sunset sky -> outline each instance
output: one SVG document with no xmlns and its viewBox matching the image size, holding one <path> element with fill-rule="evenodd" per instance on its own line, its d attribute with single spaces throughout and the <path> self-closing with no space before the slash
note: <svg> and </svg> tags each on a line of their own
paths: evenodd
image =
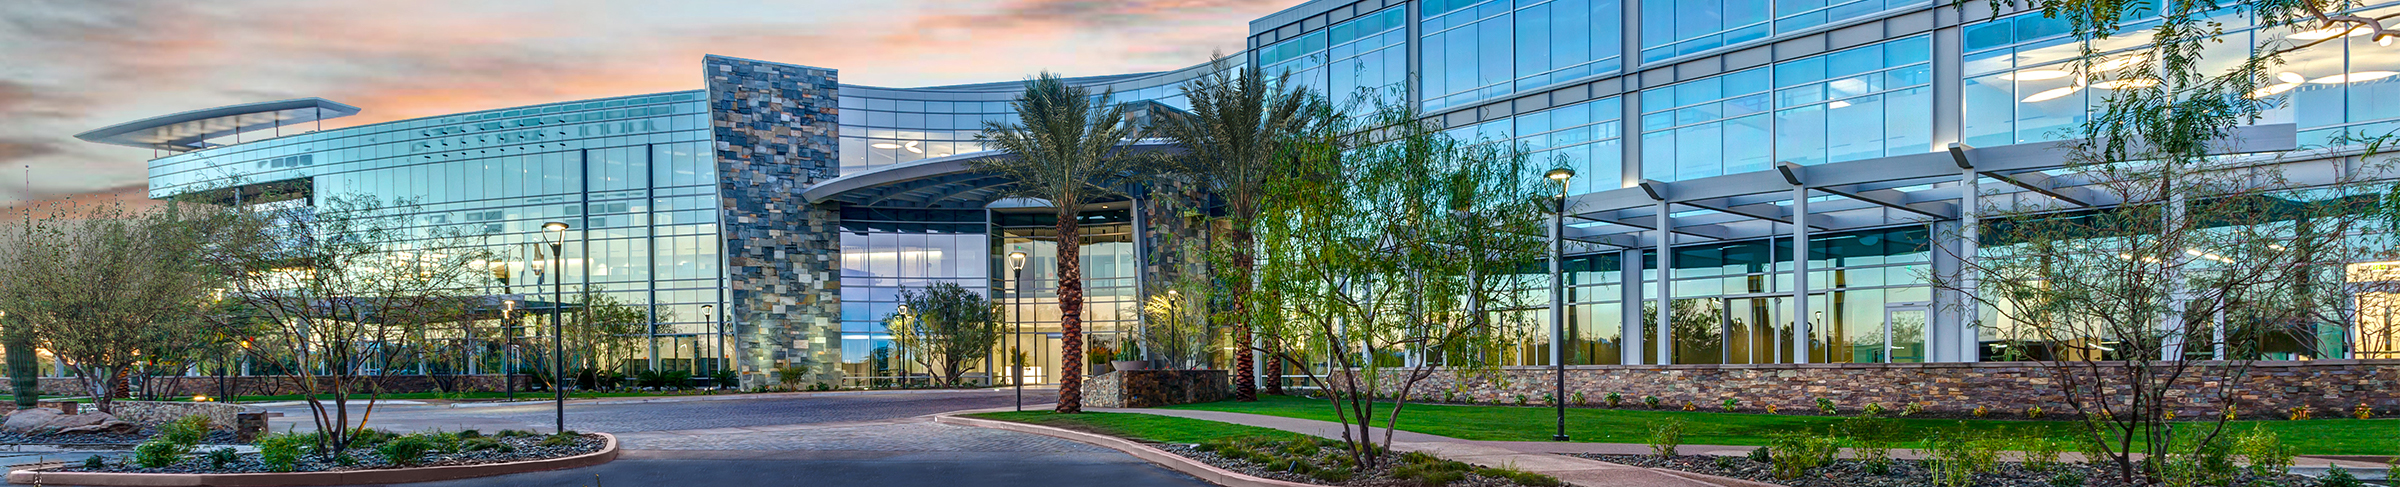
<svg viewBox="0 0 2400 487">
<path fill-rule="evenodd" d="M 839 69 L 844 83 L 900 87 L 1011 80 L 1045 69 L 1076 76 L 1167 70 L 1205 62 L 1212 51 L 1238 50 L 1249 20 L 1298 4 L 1303 0 L 544 0 L 540 1 L 442 0 L 11 0 L 0 3 L 0 199 L 10 205 L 43 200 L 143 199 L 149 151 L 87 143 L 71 138 L 82 131 L 152 116 L 225 105 L 315 96 L 360 107 L 362 114 L 326 122 L 329 128 L 528 104 L 701 88 L 700 56 L 718 54 Z"/>
</svg>

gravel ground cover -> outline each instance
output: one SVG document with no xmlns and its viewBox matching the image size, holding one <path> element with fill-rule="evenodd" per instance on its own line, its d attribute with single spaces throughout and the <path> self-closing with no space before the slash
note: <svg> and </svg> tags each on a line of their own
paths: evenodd
<svg viewBox="0 0 2400 487">
<path fill-rule="evenodd" d="M 1871 473 L 1866 463 L 1853 460 L 1841 460 L 1807 471 L 1800 477 L 1788 480 L 1778 479 L 1773 475 L 1771 464 L 1740 457 L 1685 455 L 1668 458 L 1651 455 L 1572 454 L 1578 457 L 1634 466 L 1668 469 L 1798 487 L 1912 487 L 1933 485 L 1933 474 L 1926 462 L 1917 460 L 1894 460 L 1887 472 Z M 2047 470 L 2030 469 L 2017 462 L 1998 462 L 1996 471 L 1975 474 L 1969 485 L 1980 487 L 2130 487 L 2118 480 L 2114 471 L 2085 464 L 2062 464 Z M 2319 485 L 2318 479 L 2295 475 L 2274 479 L 2245 476 L 2230 485 L 2245 486 L 2281 486 L 2302 487 Z"/>
<path fill-rule="evenodd" d="M 600 435 L 579 434 L 570 441 L 545 441 L 545 436 L 485 437 L 507 446 L 469 451 L 435 451 L 426 453 L 418 462 L 405 466 L 392 464 L 371 448 L 353 447 L 342 457 L 304 453 L 296 465 L 295 472 L 343 471 L 484 464 L 558 458 L 597 452 L 604 447 L 606 440 Z M 256 473 L 273 472 L 262 461 L 259 453 L 240 453 L 221 469 L 213 464 L 209 452 L 217 447 L 203 445 L 174 464 L 156 468 L 145 468 L 133 464 L 132 455 L 106 461 L 98 468 L 90 468 L 85 462 L 73 461 L 54 471 L 71 472 L 159 473 Z"/>
<path fill-rule="evenodd" d="M 1351 487 L 1544 487 L 1565 485 L 1553 477 L 1505 469 L 1481 468 L 1420 453 L 1393 454 L 1378 466 L 1362 468 L 1352 461 L 1348 450 L 1338 441 L 1312 438 L 1290 439 L 1251 438 L 1213 441 L 1199 444 L 1161 444 L 1161 449 L 1222 468 L 1258 477 L 1320 485 Z"/>
</svg>

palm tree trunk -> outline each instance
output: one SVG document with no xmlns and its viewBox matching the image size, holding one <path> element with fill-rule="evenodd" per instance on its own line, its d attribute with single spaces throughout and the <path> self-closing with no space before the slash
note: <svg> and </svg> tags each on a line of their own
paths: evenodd
<svg viewBox="0 0 2400 487">
<path fill-rule="evenodd" d="M 1249 230 L 1240 226 L 1239 222 L 1228 234 L 1232 248 L 1232 263 L 1236 268 L 1235 279 L 1227 284 L 1233 288 L 1233 316 L 1246 318 L 1247 299 L 1252 288 L 1254 261 L 1252 247 L 1255 237 Z M 1235 381 L 1235 398 L 1239 401 L 1256 401 L 1258 392 L 1255 354 L 1251 347 L 1255 345 L 1251 326 L 1245 322 L 1235 324 L 1234 348 L 1237 352 L 1233 374 Z M 1280 387 L 1270 383 L 1270 391 L 1279 391 Z"/>
<path fill-rule="evenodd" d="M 1055 411 L 1059 413 L 1080 413 L 1083 364 L 1086 359 L 1083 355 L 1082 325 L 1080 316 L 1083 306 L 1079 256 L 1079 227 L 1074 210 L 1061 203 L 1056 225 L 1057 241 L 1058 303 L 1061 319 L 1061 382 Z"/>
</svg>

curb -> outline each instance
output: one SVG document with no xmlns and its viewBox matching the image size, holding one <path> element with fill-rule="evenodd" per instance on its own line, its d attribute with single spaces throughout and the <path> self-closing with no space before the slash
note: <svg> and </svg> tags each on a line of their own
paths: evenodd
<svg viewBox="0 0 2400 487">
<path fill-rule="evenodd" d="M 1138 458 L 1200 479 L 1207 482 L 1228 487 L 1326 487 L 1319 485 L 1285 481 L 1256 477 L 1228 470 L 1129 440 L 1039 425 L 961 417 L 949 414 L 935 416 L 936 423 L 1004 430 L 1054 437 L 1118 450 Z"/>
<path fill-rule="evenodd" d="M 603 436 L 605 443 L 600 451 L 570 457 L 490 464 L 328 472 L 193 474 L 68 472 L 44 472 L 59 465 L 39 466 L 10 472 L 6 479 L 10 484 L 140 487 L 251 487 L 395 484 L 461 479 L 585 467 L 603 464 L 616 459 L 621 451 L 616 437 L 606 433 L 593 433 Z"/>
</svg>

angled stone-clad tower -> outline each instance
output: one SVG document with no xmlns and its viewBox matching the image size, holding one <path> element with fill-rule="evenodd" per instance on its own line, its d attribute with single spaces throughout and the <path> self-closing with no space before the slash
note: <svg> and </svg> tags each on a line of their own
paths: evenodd
<svg viewBox="0 0 2400 487">
<path fill-rule="evenodd" d="M 710 55 L 704 59 L 708 108 L 719 181 L 730 312 L 726 318 L 735 325 L 740 370 L 767 373 L 745 380 L 746 385 L 770 379 L 776 367 L 809 367 L 819 381 L 834 382 L 838 376 L 838 212 L 812 206 L 800 196 L 803 188 L 836 175 L 838 130 L 837 70 Z"/>
</svg>

